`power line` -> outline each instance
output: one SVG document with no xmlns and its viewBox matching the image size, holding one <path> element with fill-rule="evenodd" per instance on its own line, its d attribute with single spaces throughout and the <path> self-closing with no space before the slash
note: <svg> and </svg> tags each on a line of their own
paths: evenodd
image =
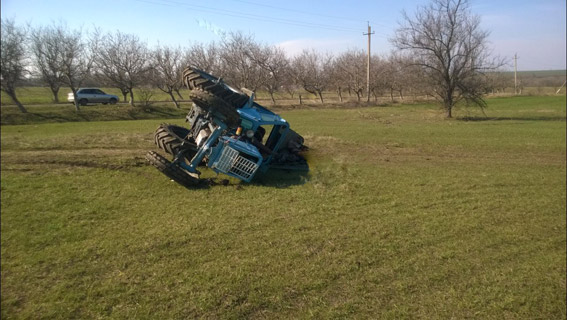
<svg viewBox="0 0 567 320">
<path fill-rule="evenodd" d="M 523 60 L 527 62 L 532 62 L 530 63 L 535 64 L 542 67 L 549 68 L 560 69 L 564 69 L 565 67 L 566 66 L 552 65 L 546 64 L 542 64 L 540 60 L 536 60 L 524 57 Z"/>
<path fill-rule="evenodd" d="M 287 11 L 292 12 L 300 13 L 302 14 L 316 16 L 327 18 L 336 19 L 347 20 L 360 23 L 361 22 L 366 22 L 363 20 L 346 17 L 340 17 L 328 15 L 306 12 L 299 10 L 292 9 L 274 6 L 261 3 L 253 2 L 254 1 L 237 0 L 233 0 L 233 1 L 260 6 L 270 8 Z"/>
<path fill-rule="evenodd" d="M 353 28 L 348 28 L 332 25 L 312 23 L 288 19 L 269 17 L 245 13 L 222 9 L 215 8 L 204 6 L 181 3 L 181 2 L 170 0 L 156 0 L 152 1 L 148 0 L 136 0 L 134 1 L 152 4 L 176 7 L 176 6 L 180 6 L 197 11 L 229 16 L 267 22 L 272 22 L 297 26 L 320 29 L 325 29 L 337 31 L 352 32 L 358 32 L 358 30 Z"/>
</svg>

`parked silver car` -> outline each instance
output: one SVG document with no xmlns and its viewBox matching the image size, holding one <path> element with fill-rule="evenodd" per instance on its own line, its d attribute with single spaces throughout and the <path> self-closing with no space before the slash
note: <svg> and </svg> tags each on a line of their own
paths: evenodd
<svg viewBox="0 0 567 320">
<path fill-rule="evenodd" d="M 118 102 L 118 96 L 114 95 L 107 94 L 101 90 L 96 88 L 80 88 L 77 92 L 77 98 L 80 105 L 86 105 L 89 103 L 99 103 L 108 104 L 106 103 L 114 104 Z M 73 103 L 75 102 L 74 97 L 72 92 L 69 92 L 67 98 L 69 102 Z"/>
</svg>

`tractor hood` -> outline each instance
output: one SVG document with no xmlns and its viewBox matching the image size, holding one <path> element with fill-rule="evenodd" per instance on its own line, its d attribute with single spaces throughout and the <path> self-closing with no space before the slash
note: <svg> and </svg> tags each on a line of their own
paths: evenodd
<svg viewBox="0 0 567 320">
<path fill-rule="evenodd" d="M 280 125 L 287 124 L 286 120 L 282 118 L 278 115 L 267 109 L 255 103 L 254 103 L 252 107 L 247 107 L 241 108 L 237 110 L 241 117 L 249 119 L 255 122 L 260 122 L 263 124 Z"/>
</svg>

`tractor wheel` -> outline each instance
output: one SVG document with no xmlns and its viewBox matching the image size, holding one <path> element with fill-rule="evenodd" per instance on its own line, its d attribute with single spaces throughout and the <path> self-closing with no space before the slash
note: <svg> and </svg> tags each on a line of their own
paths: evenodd
<svg viewBox="0 0 567 320">
<path fill-rule="evenodd" d="M 206 111 L 210 113 L 214 116 L 219 118 L 226 123 L 229 128 L 235 128 L 239 125 L 240 121 L 240 116 L 238 112 L 234 108 L 229 105 L 222 99 L 206 91 L 198 89 L 193 89 L 190 93 L 190 97 L 197 106 Z"/>
<path fill-rule="evenodd" d="M 171 179 L 183 186 L 188 187 L 197 186 L 199 183 L 199 179 L 189 174 L 178 166 L 172 163 L 164 157 L 153 151 L 151 151 L 146 154 L 146 159 L 155 167 L 161 172 Z"/>
<path fill-rule="evenodd" d="M 249 98 L 246 94 L 229 86 L 217 78 L 199 69 L 188 67 L 183 71 L 183 79 L 186 86 L 191 90 L 199 89 L 207 92 L 223 100 L 225 103 L 234 108 L 239 108 L 248 102 Z"/>
<path fill-rule="evenodd" d="M 155 144 L 161 149 L 170 154 L 175 156 L 180 150 L 186 150 L 186 158 L 192 159 L 197 150 L 197 146 L 194 140 L 190 135 L 190 131 L 183 127 L 164 123 L 159 126 L 155 132 L 154 137 Z"/>
</svg>

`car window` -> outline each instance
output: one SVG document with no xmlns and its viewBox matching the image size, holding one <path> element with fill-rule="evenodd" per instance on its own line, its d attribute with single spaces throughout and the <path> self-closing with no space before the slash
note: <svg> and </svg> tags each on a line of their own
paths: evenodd
<svg viewBox="0 0 567 320">
<path fill-rule="evenodd" d="M 98 89 L 95 89 L 93 90 L 95 94 L 106 94 L 104 92 Z"/>
<path fill-rule="evenodd" d="M 93 93 L 92 91 L 94 90 L 90 89 L 85 89 L 80 93 L 88 94 L 92 94 Z"/>
</svg>

